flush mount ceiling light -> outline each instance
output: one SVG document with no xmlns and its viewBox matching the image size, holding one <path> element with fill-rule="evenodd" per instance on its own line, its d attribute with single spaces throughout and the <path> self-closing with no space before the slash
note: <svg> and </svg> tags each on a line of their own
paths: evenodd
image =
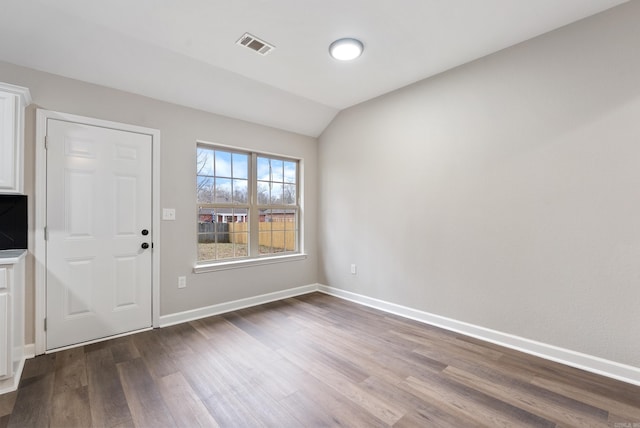
<svg viewBox="0 0 640 428">
<path fill-rule="evenodd" d="M 362 54 L 364 47 L 361 41 L 351 38 L 344 38 L 335 41 L 330 45 L 329 50 L 331 56 L 335 59 L 343 61 L 347 61 L 352 60 L 358 58 Z"/>
</svg>

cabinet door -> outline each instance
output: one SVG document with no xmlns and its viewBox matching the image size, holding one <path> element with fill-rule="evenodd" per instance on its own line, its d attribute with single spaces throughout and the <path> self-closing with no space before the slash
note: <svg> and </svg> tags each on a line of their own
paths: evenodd
<svg viewBox="0 0 640 428">
<path fill-rule="evenodd" d="M 17 134 L 16 133 L 17 126 L 16 125 L 16 109 L 18 98 L 15 94 L 4 92 L 0 92 L 0 192 L 14 192 L 18 190 L 19 183 L 17 173 L 17 164 L 19 151 Z"/>
<path fill-rule="evenodd" d="M 0 294 L 1 292 L 5 292 L 8 290 L 9 272 L 7 268 L 5 267 L 0 267 Z"/>
<path fill-rule="evenodd" d="M 12 344 L 9 343 L 9 328 L 10 324 L 9 319 L 9 295 L 6 293 L 0 293 L 0 379 L 12 375 L 12 363 L 11 352 L 13 348 Z"/>
</svg>

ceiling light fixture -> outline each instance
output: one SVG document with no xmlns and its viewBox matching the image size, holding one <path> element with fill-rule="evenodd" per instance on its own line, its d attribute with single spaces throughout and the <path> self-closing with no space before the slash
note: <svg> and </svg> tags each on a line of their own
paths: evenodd
<svg viewBox="0 0 640 428">
<path fill-rule="evenodd" d="M 335 41 L 330 45 L 329 50 L 330 55 L 335 59 L 342 61 L 347 61 L 352 60 L 358 58 L 362 54 L 364 47 L 361 41 L 353 38 L 344 38 Z"/>
</svg>

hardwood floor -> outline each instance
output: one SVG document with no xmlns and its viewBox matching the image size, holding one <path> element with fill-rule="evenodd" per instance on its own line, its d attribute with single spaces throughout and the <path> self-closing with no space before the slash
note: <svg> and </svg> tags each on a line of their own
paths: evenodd
<svg viewBox="0 0 640 428">
<path fill-rule="evenodd" d="M 39 357 L 27 361 L 18 391 L 0 396 L 0 427 L 198 427 L 310 427 L 333 426 L 366 427 L 396 427 L 555 426 L 640 428 L 640 388 L 385 313 L 319 293 L 315 293 L 252 308 Z"/>
</svg>

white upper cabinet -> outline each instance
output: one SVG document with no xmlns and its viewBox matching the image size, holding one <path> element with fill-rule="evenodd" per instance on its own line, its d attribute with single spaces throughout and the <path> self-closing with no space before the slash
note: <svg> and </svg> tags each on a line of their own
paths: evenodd
<svg viewBox="0 0 640 428">
<path fill-rule="evenodd" d="M 0 193 L 23 193 L 24 124 L 25 107 L 31 103 L 30 91 L 26 88 L 0 82 Z"/>
</svg>

